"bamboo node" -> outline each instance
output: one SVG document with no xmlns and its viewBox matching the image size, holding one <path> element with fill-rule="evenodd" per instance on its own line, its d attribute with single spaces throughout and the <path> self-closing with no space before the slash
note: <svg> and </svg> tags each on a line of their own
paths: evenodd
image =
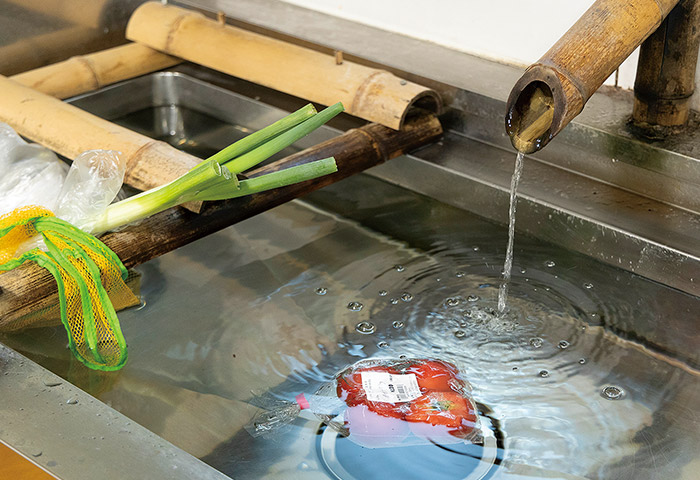
<svg viewBox="0 0 700 480">
<path fill-rule="evenodd" d="M 336 50 L 335 53 L 335 61 L 336 65 L 342 65 L 343 63 L 343 52 L 340 50 Z"/>
<path fill-rule="evenodd" d="M 217 21 L 221 26 L 225 26 L 226 22 L 226 17 L 224 12 L 222 11 L 218 11 L 217 14 Z"/>
</svg>

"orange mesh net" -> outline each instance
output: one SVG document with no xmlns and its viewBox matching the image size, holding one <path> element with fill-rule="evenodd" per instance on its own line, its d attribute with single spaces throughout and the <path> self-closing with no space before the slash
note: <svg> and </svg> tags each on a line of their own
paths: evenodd
<svg viewBox="0 0 700 480">
<path fill-rule="evenodd" d="M 15 268 L 26 261 L 33 261 L 48 270 L 57 281 L 61 320 L 68 334 L 70 348 L 76 357 L 88 367 L 101 370 L 117 370 L 123 366 L 127 358 L 126 345 L 113 306 L 138 303 L 125 281 L 129 273 L 114 252 L 96 238 L 57 218 L 48 210 L 42 207 L 30 206 L 20 208 L 0 217 L 0 272 Z M 49 308 L 28 317 L 25 321 L 40 324 L 47 318 L 56 315 L 55 309 Z M 48 251 L 35 248 L 22 252 L 23 246 L 37 234 L 41 236 Z"/>
</svg>

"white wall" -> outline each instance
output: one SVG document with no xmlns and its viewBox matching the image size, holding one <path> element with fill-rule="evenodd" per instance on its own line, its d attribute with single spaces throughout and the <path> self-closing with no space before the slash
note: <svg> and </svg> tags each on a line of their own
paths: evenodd
<svg viewBox="0 0 700 480">
<path fill-rule="evenodd" d="M 387 30 L 408 35 L 480 56 L 507 63 L 525 66 L 537 61 L 548 49 L 581 15 L 592 4 L 593 0 L 418 0 L 283 0 L 287 2 Z M 619 85 L 629 89 L 633 86 L 637 59 L 637 51 L 620 68 Z M 614 84 L 612 76 L 607 83 Z"/>
</svg>

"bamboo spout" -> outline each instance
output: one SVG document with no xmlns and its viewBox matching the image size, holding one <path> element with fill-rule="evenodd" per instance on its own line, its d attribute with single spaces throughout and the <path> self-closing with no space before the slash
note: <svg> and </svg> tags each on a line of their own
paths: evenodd
<svg viewBox="0 0 700 480">
<path fill-rule="evenodd" d="M 522 153 L 532 153 L 542 148 L 581 112 L 588 99 L 633 51 L 638 46 L 657 29 L 664 19 L 678 2 L 678 0 L 597 0 L 583 15 L 539 61 L 529 67 L 513 88 L 507 102 L 506 130 L 514 147 Z"/>
</svg>

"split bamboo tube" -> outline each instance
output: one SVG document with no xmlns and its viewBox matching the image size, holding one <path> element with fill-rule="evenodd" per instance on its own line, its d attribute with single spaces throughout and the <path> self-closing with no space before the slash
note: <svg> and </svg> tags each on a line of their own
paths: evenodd
<svg viewBox="0 0 700 480">
<path fill-rule="evenodd" d="M 689 119 L 690 100 L 695 88 L 695 79 L 700 41 L 700 0 L 681 0 L 658 29 L 642 44 L 634 88 L 635 98 L 633 113 L 633 121 L 638 127 L 647 128 L 656 126 L 665 127 L 677 127 L 685 125 Z"/>
<path fill-rule="evenodd" d="M 514 86 L 507 103 L 506 130 L 514 147 L 523 153 L 531 153 L 542 148 L 576 116 L 581 112 L 587 100 L 618 67 L 649 35 L 653 33 L 679 0 L 597 0 L 555 45 L 536 63 L 530 66 Z M 538 123 L 537 128 L 528 129 L 534 122 Z M 539 120 L 544 114 L 552 119 Z M 527 136 L 522 135 L 527 129 Z"/>
<path fill-rule="evenodd" d="M 433 142 L 442 135 L 441 124 L 433 114 L 408 118 L 404 127 L 400 132 L 377 124 L 366 125 L 263 167 L 247 172 L 250 177 L 333 156 L 338 166 L 336 173 L 304 182 L 249 196 L 218 202 L 207 202 L 200 215 L 178 208 L 167 210 L 117 232 L 109 232 L 100 239 L 117 254 L 128 269 L 238 222 L 298 197 Z M 11 331 L 27 325 L 22 317 L 57 303 L 56 283 L 45 270 L 33 264 L 26 264 L 18 268 L 0 275 L 0 331 Z"/>
<path fill-rule="evenodd" d="M 95 116 L 62 101 L 24 86 L 5 77 L 0 76 L 0 121 L 9 124 L 20 134 L 70 159 L 74 158 L 84 151 L 95 149 L 118 150 L 126 163 L 125 183 L 141 190 L 153 188 L 173 180 L 184 174 L 201 160 L 180 151 L 164 142 L 154 140 Z M 202 205 L 193 205 L 192 208 L 197 209 Z"/>
<path fill-rule="evenodd" d="M 437 93 L 427 88 L 401 79 L 388 72 L 345 61 L 337 64 L 335 57 L 238 28 L 221 24 L 198 13 L 173 6 L 152 2 L 141 5 L 133 14 L 127 26 L 127 38 L 158 50 L 252 82 L 324 105 L 342 102 L 349 114 L 396 129 L 400 128 L 404 121 L 409 107 L 417 103 L 436 112 L 440 109 L 440 101 Z"/>
<path fill-rule="evenodd" d="M 12 76 L 11 80 L 51 96 L 63 99 L 98 89 L 107 85 L 170 67 L 181 62 L 180 59 L 161 53 L 146 46 L 135 43 L 131 43 L 94 53 L 73 57 L 68 60 Z"/>
</svg>

